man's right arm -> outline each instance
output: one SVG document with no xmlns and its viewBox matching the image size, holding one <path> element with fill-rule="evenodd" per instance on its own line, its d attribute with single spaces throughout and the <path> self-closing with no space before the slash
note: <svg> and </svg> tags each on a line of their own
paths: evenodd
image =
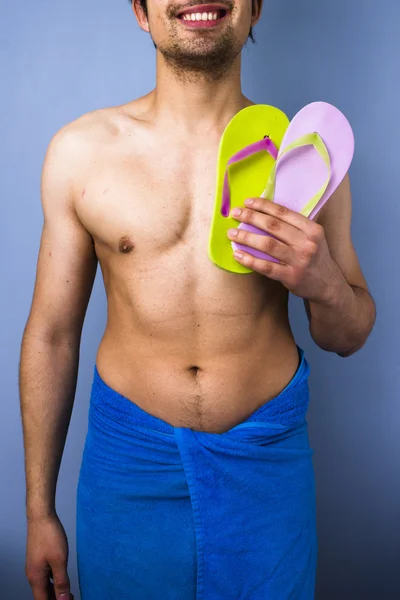
<svg viewBox="0 0 400 600">
<path fill-rule="evenodd" d="M 20 394 L 24 439 L 27 494 L 27 511 L 28 523 L 38 523 L 55 518 L 55 500 L 56 484 L 73 406 L 77 378 L 81 332 L 96 272 L 97 261 L 91 236 L 79 221 L 74 208 L 74 199 L 77 192 L 76 170 L 79 159 L 79 133 L 68 126 L 59 132 L 50 143 L 44 163 L 42 178 L 42 200 L 44 220 L 32 306 L 23 337 L 20 367 Z M 29 554 L 29 533 L 28 529 L 28 554 L 27 569 L 33 571 Z M 39 592 L 34 599 L 42 597 Z M 38 575 L 31 574 L 31 580 Z"/>
</svg>

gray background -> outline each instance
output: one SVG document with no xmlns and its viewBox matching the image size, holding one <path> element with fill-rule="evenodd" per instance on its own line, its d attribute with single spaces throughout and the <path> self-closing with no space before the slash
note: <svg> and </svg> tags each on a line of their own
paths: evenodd
<svg viewBox="0 0 400 600">
<path fill-rule="evenodd" d="M 357 151 L 350 171 L 354 203 L 353 234 L 358 255 L 378 307 L 378 322 L 364 350 L 346 360 L 319 350 L 310 339 L 301 300 L 292 300 L 291 312 L 298 343 L 305 348 L 311 367 L 311 404 L 308 416 L 316 470 L 320 551 L 317 588 L 317 600 L 392 600 L 400 598 L 400 474 L 399 432 L 400 428 L 399 325 L 400 285 L 398 277 L 398 231 L 400 223 L 399 180 L 400 39 L 399 35 L 400 7 L 398 0 L 334 0 L 266 0 L 262 20 L 256 28 L 257 45 L 244 50 L 243 89 L 254 101 L 279 106 L 291 118 L 306 103 L 320 99 L 334 104 L 346 114 L 354 129 Z M 0 473 L 0 600 L 24 600 L 31 597 L 24 575 L 25 532 L 23 455 L 17 386 L 17 370 L 21 337 L 30 306 L 42 220 L 39 191 L 41 169 L 48 142 L 58 129 L 84 112 L 124 102 L 151 90 L 154 80 L 154 50 L 150 40 L 137 27 L 126 0 L 86 0 L 18 2 L 0 0 L 1 142 L 0 298 L 1 364 Z M 70 568 L 73 590 L 77 595 L 74 524 L 76 484 L 86 428 L 91 379 L 96 350 L 105 322 L 105 296 L 98 276 L 84 329 L 78 391 L 58 487 L 58 510 L 69 536 L 71 551 Z"/>
</svg>

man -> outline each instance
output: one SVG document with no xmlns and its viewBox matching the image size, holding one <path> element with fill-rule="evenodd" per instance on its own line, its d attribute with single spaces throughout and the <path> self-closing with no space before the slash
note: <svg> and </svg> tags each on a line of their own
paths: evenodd
<svg viewBox="0 0 400 600">
<path fill-rule="evenodd" d="M 307 406 L 307 365 L 294 340 L 288 320 L 288 291 L 304 299 L 313 340 L 324 350 L 349 357 L 364 345 L 375 320 L 375 309 L 351 241 L 351 196 L 348 176 L 314 222 L 264 199 L 256 199 L 235 218 L 274 233 L 276 239 L 241 232 L 237 241 L 265 251 L 282 261 L 275 263 L 244 254 L 235 258 L 255 272 L 245 277 L 216 268 L 207 257 L 207 243 L 214 199 L 215 171 L 219 141 L 226 124 L 241 109 L 252 104 L 240 91 L 240 52 L 260 16 L 261 0 L 226 0 L 217 4 L 174 3 L 168 0 L 134 0 L 133 9 L 141 29 L 150 33 L 158 55 L 156 88 L 146 96 L 127 104 L 89 113 L 61 129 L 51 141 L 44 164 L 42 186 L 44 222 L 33 302 L 22 344 L 20 383 L 26 459 L 28 533 L 26 570 L 36 600 L 70 598 L 67 539 L 55 509 L 55 488 L 75 394 L 81 331 L 97 267 L 100 262 L 108 301 L 108 322 L 97 355 L 88 434 L 82 466 L 78 497 L 78 560 L 82 600 L 226 598 L 266 598 L 308 600 L 313 597 L 316 557 L 315 518 L 311 455 L 307 442 L 304 417 Z M 235 485 L 235 469 L 245 464 Z"/>
</svg>

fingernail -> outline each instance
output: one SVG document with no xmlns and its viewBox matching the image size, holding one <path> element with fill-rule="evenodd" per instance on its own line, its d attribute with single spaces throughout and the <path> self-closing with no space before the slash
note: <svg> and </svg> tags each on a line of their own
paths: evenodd
<svg viewBox="0 0 400 600">
<path fill-rule="evenodd" d="M 63 593 L 58 596 L 58 600 L 69 600 L 70 598 L 70 594 L 68 593 Z"/>
<path fill-rule="evenodd" d="M 231 211 L 231 215 L 234 216 L 238 216 L 242 213 L 242 209 L 240 208 L 235 208 Z"/>
<path fill-rule="evenodd" d="M 238 235 L 238 231 L 237 228 L 233 228 L 228 230 L 228 234 L 230 237 L 234 237 Z"/>
<path fill-rule="evenodd" d="M 245 202 L 246 205 L 252 205 L 254 203 L 254 199 L 246 199 Z"/>
<path fill-rule="evenodd" d="M 234 253 L 234 257 L 237 258 L 241 258 L 239 259 L 243 258 L 243 253 L 239 252 L 240 251 L 235 251 Z"/>
</svg>

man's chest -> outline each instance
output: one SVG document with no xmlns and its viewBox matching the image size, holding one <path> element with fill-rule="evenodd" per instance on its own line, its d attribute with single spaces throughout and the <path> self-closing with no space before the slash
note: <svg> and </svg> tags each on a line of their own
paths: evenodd
<svg viewBox="0 0 400 600">
<path fill-rule="evenodd" d="M 150 157 L 145 154 L 141 157 L 118 156 L 112 159 L 109 155 L 95 162 L 85 175 L 76 204 L 79 217 L 98 245 L 105 246 L 112 252 L 131 252 L 134 248 L 136 256 L 159 254 L 166 252 L 178 244 L 184 243 L 194 248 L 206 247 L 215 198 L 216 169 L 214 153 L 195 159 L 175 151 L 169 156 L 165 149 L 163 154 Z"/>
</svg>

